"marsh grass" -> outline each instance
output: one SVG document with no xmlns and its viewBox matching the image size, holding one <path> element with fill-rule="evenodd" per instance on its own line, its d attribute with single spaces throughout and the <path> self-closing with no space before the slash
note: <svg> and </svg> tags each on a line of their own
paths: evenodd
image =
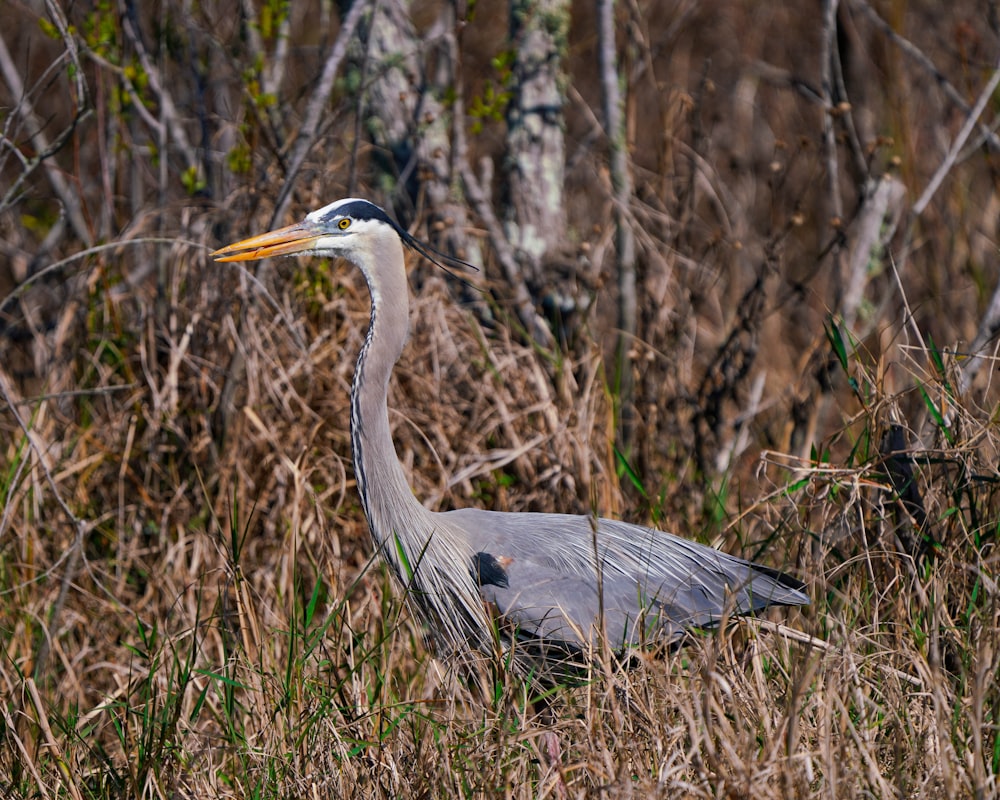
<svg viewBox="0 0 1000 800">
<path fill-rule="evenodd" d="M 222 449 L 212 454 L 189 402 L 160 402 L 175 390 L 153 382 L 148 339 L 110 341 L 91 331 L 92 357 L 70 396 L 51 385 L 43 398 L 12 401 L 25 427 L 12 436 L 4 457 L 5 536 L 2 550 L 5 713 L 0 767 L 6 793 L 26 797 L 580 796 L 985 796 L 992 791 L 1000 753 L 996 727 L 998 626 L 993 546 L 997 532 L 996 432 L 991 416 L 949 394 L 949 374 L 932 354 L 912 349 L 913 388 L 893 397 L 879 384 L 883 366 L 846 337 L 833 350 L 849 391 L 843 429 L 809 460 L 767 450 L 757 468 L 762 491 L 734 513 L 722 497 L 706 508 L 705 529 L 721 547 L 791 570 L 808 580 L 813 605 L 768 616 L 779 625 L 745 621 L 699 635 L 674 652 L 644 654 L 627 670 L 600 658 L 581 686 L 556 688 L 544 702 L 500 664 L 482 662 L 476 679 L 432 655 L 432 634 L 415 623 L 383 568 L 372 559 L 346 461 L 349 363 L 366 324 L 363 289 L 353 275 L 338 272 L 337 288 L 298 290 L 278 312 L 250 303 L 243 312 L 258 317 L 241 345 L 249 366 L 246 403 Z M 415 300 L 414 331 L 393 388 L 393 422 L 401 455 L 420 493 L 447 504 L 467 495 L 500 506 L 585 508 L 612 493 L 623 507 L 630 489 L 650 504 L 658 497 L 621 454 L 606 448 L 609 394 L 591 355 L 561 362 L 582 390 L 560 394 L 541 378 L 555 362 L 452 304 L 446 284 L 431 276 Z M 905 455 L 926 520 L 918 530 L 880 448 L 885 408 L 924 410 L 918 434 L 931 444 Z M 210 375 L 223 317 L 208 330 L 159 356 L 176 370 L 178 398 Z M 922 535 L 932 542 L 925 557 L 906 552 L 902 544 Z M 60 504 L 85 524 L 76 538 Z M 546 735 L 555 732 L 561 753 L 553 763 Z M 190 319 L 212 319 L 210 310 L 188 305 Z M 107 390 L 120 387 L 129 401 L 109 403 Z"/>
<path fill-rule="evenodd" d="M 348 430 L 350 381 L 369 317 L 365 282 L 347 266 L 317 259 L 244 268 L 209 263 L 210 250 L 268 225 L 325 51 L 338 33 L 330 3 L 264 4 L 255 29 L 249 4 L 160 4 L 130 32 L 112 3 L 8 5 L 0 38 L 20 54 L 4 74 L 0 294 L 0 797 L 74 800 L 340 797 L 993 798 L 1000 769 L 1000 623 L 997 542 L 1000 525 L 998 389 L 987 336 L 983 367 L 966 386 L 964 368 L 996 278 L 996 157 L 988 141 L 965 150 L 919 219 L 906 264 L 895 263 L 902 235 L 862 264 L 863 291 L 849 323 L 838 309 L 867 181 L 890 177 L 918 197 L 965 119 L 941 81 L 970 101 L 995 67 L 996 36 L 977 3 L 909 4 L 898 26 L 935 66 L 934 80 L 873 20 L 867 3 L 840 3 L 843 27 L 831 32 L 790 3 L 619 3 L 631 55 L 627 128 L 635 191 L 629 212 L 640 251 L 638 335 L 618 363 L 613 218 L 600 125 L 592 4 L 575 3 L 568 56 L 566 246 L 557 266 L 579 289 L 580 306 L 549 348 L 525 337 L 480 221 L 470 214 L 468 236 L 483 255 L 473 289 L 414 259 L 411 339 L 390 385 L 390 425 L 414 493 L 429 506 L 596 513 L 661 527 L 792 573 L 805 581 L 813 604 L 695 634 L 680 649 L 636 653 L 626 669 L 601 651 L 579 684 L 540 691 L 489 657 L 470 665 L 440 654 L 373 553 L 353 481 Z M 422 237 L 441 233 L 365 137 L 366 88 L 357 64 L 345 64 L 311 153 L 293 180 L 292 218 L 352 191 L 397 208 Z M 467 105 L 486 97 L 508 39 L 500 4 L 477 4 L 458 44 Z M 825 35 L 842 47 L 849 108 L 824 109 L 802 89 L 822 83 L 817 41 Z M 503 128 L 489 114 L 454 161 L 503 163 Z M 631 368 L 636 437 L 621 441 L 615 382 Z M 850 151 L 851 137 L 823 139 L 824 124 L 851 119 L 866 150 Z M 67 145 L 37 163 L 36 122 Z M 23 93 L 7 86 L 10 69 L 23 71 Z M 73 187 L 60 196 L 48 167 Z M 370 81 L 390 65 L 368 64 Z M 830 220 L 838 197 L 846 218 Z"/>
</svg>

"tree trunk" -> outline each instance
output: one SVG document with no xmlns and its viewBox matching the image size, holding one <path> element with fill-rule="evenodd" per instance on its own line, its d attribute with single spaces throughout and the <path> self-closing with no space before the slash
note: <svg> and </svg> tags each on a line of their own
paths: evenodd
<svg viewBox="0 0 1000 800">
<path fill-rule="evenodd" d="M 466 218 L 465 204 L 460 202 L 458 183 L 453 177 L 451 166 L 450 118 L 438 95 L 453 84 L 453 48 L 447 47 L 453 24 L 453 7 L 446 5 L 437 24 L 441 36 L 419 37 L 411 19 L 409 0 L 383 0 L 378 3 L 362 34 L 365 50 L 363 63 L 380 72 L 369 75 L 363 119 L 372 140 L 392 156 L 399 180 L 394 198 L 397 202 L 405 198 L 416 205 L 425 204 L 429 212 L 429 228 L 436 245 L 450 254 L 467 257 Z M 422 57 L 427 51 L 426 39 L 439 40 L 437 75 L 429 75 Z"/>
<path fill-rule="evenodd" d="M 600 0 L 598 7 L 599 52 L 605 129 L 609 144 L 610 172 L 615 211 L 617 268 L 619 300 L 619 339 L 616 354 L 617 389 L 620 437 L 623 449 L 627 452 L 633 438 L 633 377 L 629 354 L 632 349 L 637 329 L 636 266 L 635 240 L 629 221 L 629 209 L 632 193 L 632 183 L 629 167 L 624 117 L 622 110 L 624 102 L 617 65 L 614 13 L 614 0 Z"/>
<path fill-rule="evenodd" d="M 566 79 L 562 66 L 568 43 L 570 5 L 568 0 L 512 0 L 510 7 L 511 39 L 514 56 L 511 97 L 507 112 L 507 156 L 504 167 L 504 225 L 507 236 L 516 253 L 530 291 L 536 302 L 545 288 L 543 265 L 546 255 L 562 245 L 565 236 L 564 187 L 565 153 L 563 110 Z"/>
</svg>

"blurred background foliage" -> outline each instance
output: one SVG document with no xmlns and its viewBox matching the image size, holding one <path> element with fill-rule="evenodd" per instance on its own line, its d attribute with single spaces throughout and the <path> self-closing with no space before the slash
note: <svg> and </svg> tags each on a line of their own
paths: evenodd
<svg viewBox="0 0 1000 800">
<path fill-rule="evenodd" d="M 404 677 L 428 670 L 420 634 L 386 593 L 353 490 L 346 411 L 350 375 L 368 318 L 364 282 L 336 263 L 265 263 L 251 272 L 213 265 L 207 253 L 234 239 L 291 221 L 341 196 L 365 196 L 386 207 L 408 229 L 480 269 L 454 278 L 414 258 L 412 342 L 397 371 L 391 401 L 401 457 L 417 493 L 436 509 L 470 502 L 500 510 L 594 511 L 651 522 L 799 572 L 816 592 L 809 630 L 912 672 L 941 703 L 905 711 L 905 755 L 869 732 L 858 739 L 811 719 L 790 730 L 811 742 L 821 776 L 792 766 L 768 791 L 993 791 L 1000 753 L 987 678 L 996 678 L 996 381 L 1000 19 L 986 0 L 761 2 L 511 0 L 510 3 L 0 0 L 0 630 L 8 785 L 77 796 L 202 796 L 270 787 L 286 797 L 322 766 L 289 717 L 274 736 L 299 754 L 285 759 L 279 775 L 253 761 L 254 716 L 278 714 L 272 704 L 338 733 L 337 765 L 327 767 L 373 792 L 417 791 L 364 760 L 374 742 L 420 762 L 419 729 L 385 723 L 385 709 L 401 697 L 439 696 Z M 538 759 L 511 759 L 446 768 L 467 795 L 521 774 L 527 786 L 546 787 Z M 690 781 L 709 793 L 738 767 L 716 760 Z M 471 729 L 433 728 L 453 758 L 467 746 Z M 905 777 L 932 740 L 934 756 L 916 778 Z M 871 699 L 883 718 L 896 701 Z M 213 756 L 204 749 L 219 740 L 231 748 Z"/>
</svg>

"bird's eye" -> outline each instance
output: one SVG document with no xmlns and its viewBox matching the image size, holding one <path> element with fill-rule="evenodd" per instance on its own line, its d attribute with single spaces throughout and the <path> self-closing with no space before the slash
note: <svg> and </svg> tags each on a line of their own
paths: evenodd
<svg viewBox="0 0 1000 800">
<path fill-rule="evenodd" d="M 352 221 L 348 218 L 344 218 L 339 221 L 338 226 L 341 230 L 345 230 L 350 227 Z"/>
</svg>

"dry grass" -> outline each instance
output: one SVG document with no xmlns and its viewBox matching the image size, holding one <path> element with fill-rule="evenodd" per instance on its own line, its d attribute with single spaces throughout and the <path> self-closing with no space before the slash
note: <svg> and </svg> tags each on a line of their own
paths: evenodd
<svg viewBox="0 0 1000 800">
<path fill-rule="evenodd" d="M 2 772 L 16 795 L 139 796 L 556 795 L 667 796 L 957 796 L 992 790 L 996 766 L 997 649 L 995 432 L 980 410 L 956 405 L 951 411 L 953 440 L 914 455 L 915 480 L 940 549 L 919 564 L 898 543 L 912 524 L 886 477 L 885 459 L 877 453 L 876 406 L 903 401 L 880 394 L 860 356 L 849 365 L 869 404 L 842 433 L 853 441 L 853 463 L 801 462 L 769 452 L 761 466 L 775 486 L 727 523 L 721 545 L 792 569 L 808 578 L 815 604 L 787 620 L 794 636 L 749 622 L 623 672 L 598 666 L 590 684 L 554 694 L 552 718 L 537 719 L 525 687 L 484 665 L 485 694 L 433 658 L 380 566 L 373 566 L 347 463 L 347 381 L 367 317 L 362 287 L 354 275 L 303 265 L 276 311 L 261 301 L 245 306 L 246 395 L 221 449 L 209 441 L 192 395 L 218 392 L 221 331 L 231 322 L 208 305 L 222 290 L 200 291 L 198 283 L 231 285 L 237 276 L 219 271 L 195 277 L 196 259 L 180 252 L 174 269 L 191 280 L 178 330 L 193 325 L 199 334 L 166 343 L 153 381 L 151 340 L 137 336 L 124 359 L 127 344 L 104 338 L 69 394 L 53 386 L 47 399 L 11 400 L 26 428 L 13 426 L 5 457 L 2 618 L 6 656 L 0 669 L 7 696 Z M 488 332 L 449 299 L 445 283 L 428 275 L 414 309 L 416 325 L 392 392 L 397 442 L 420 494 L 446 505 L 464 498 L 493 507 L 587 508 L 588 498 L 626 505 L 604 443 L 609 439 L 608 391 L 592 354 L 559 365 L 498 329 Z M 544 749 L 547 730 L 556 730 L 563 750 L 557 773 Z M 558 392 L 546 378 L 563 370 L 575 390 Z M 110 301 L 90 313 L 115 319 Z M 927 385 L 943 390 L 945 380 L 923 375 Z"/>
<path fill-rule="evenodd" d="M 209 249 L 265 226 L 279 184 L 280 136 L 243 92 L 249 62 L 227 17 L 197 21 L 188 43 L 216 67 L 209 93 L 218 139 L 208 188 L 184 191 L 176 151 L 162 186 L 155 145 L 128 114 L 113 115 L 117 73 L 104 62 L 86 62 L 96 104 L 115 123 L 80 124 L 62 169 L 74 178 L 103 250 L 65 234 L 48 243 L 58 209 L 41 178 L 0 212 L 10 267 L 0 266 L 0 693 L 0 795 L 25 798 L 543 797 L 995 797 L 1000 769 L 1000 615 L 996 545 L 1000 516 L 998 393 L 989 368 L 959 391 L 963 354 L 991 290 L 996 238 L 994 155 L 972 152 L 924 216 L 905 272 L 875 257 L 855 325 L 836 321 L 817 109 L 748 67 L 764 56 L 808 76 L 817 30 L 775 6 L 708 3 L 677 8 L 675 30 L 652 4 L 643 46 L 659 74 L 635 79 L 631 124 L 637 197 L 633 211 L 643 256 L 640 334 L 630 355 L 642 434 L 623 455 L 616 452 L 611 234 L 601 152 L 575 152 L 567 204 L 581 285 L 597 287 L 562 347 L 538 348 L 521 336 L 486 247 L 481 297 L 414 260 L 412 334 L 390 390 L 396 445 L 418 496 L 432 506 L 603 513 L 658 525 L 790 571 L 807 581 L 813 605 L 702 635 L 677 652 L 644 654 L 628 672 L 599 658 L 584 685 L 558 688 L 544 703 L 492 661 L 470 676 L 437 659 L 372 551 L 352 480 L 348 430 L 349 381 L 369 316 L 364 282 L 344 264 L 278 262 L 254 273 L 207 263 Z M 934 141 L 963 123 L 857 16 L 861 67 L 883 69 L 856 96 L 858 120 L 896 135 L 870 152 L 873 164 L 901 156 L 898 174 L 917 190 L 937 165 Z M 371 153 L 352 153 L 353 99 L 346 87 L 300 182 L 294 214 L 343 195 L 348 172 L 382 185 Z M 61 81 L 37 77 L 54 57 L 42 40 L 23 62 L 38 114 L 60 122 Z M 489 72 L 496 23 L 484 13 L 464 34 L 470 93 Z M 992 33 L 954 47 L 923 41 L 948 75 L 976 73 Z M 581 97 L 593 91 L 586 9 L 575 14 L 571 71 Z M 591 143 L 586 115 L 573 105 L 567 123 L 571 144 Z M 227 155 L 240 143 L 254 142 L 250 172 L 228 170 Z M 309 44 L 288 83 L 308 86 Z M 32 15 L 20 8 L 11 35 L 31 34 Z M 498 132 L 488 128 L 472 147 L 492 154 Z M 298 93 L 277 98 L 293 127 Z M 293 39 L 310 42 L 308 23 L 296 17 Z M 962 37 L 963 2 L 947 18 Z M 0 169 L 12 181 L 20 163 L 7 158 Z M 712 87 L 701 80 L 710 53 Z M 659 124 L 637 125 L 649 109 Z"/>
</svg>

